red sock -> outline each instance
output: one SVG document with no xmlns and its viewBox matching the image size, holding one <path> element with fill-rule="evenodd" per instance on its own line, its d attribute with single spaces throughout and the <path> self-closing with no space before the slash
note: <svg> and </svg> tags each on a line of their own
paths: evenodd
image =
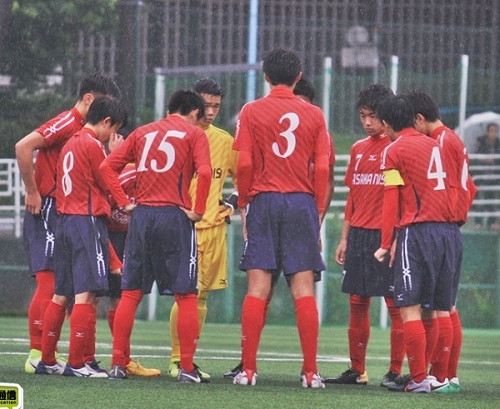
<svg viewBox="0 0 500 409">
<path fill-rule="evenodd" d="M 264 327 L 267 319 L 267 315 L 271 300 L 272 300 L 272 296 L 271 294 L 267 300 L 266 299 L 264 310 L 264 314 L 262 327 Z M 243 341 L 241 341 L 242 352 L 241 357 L 240 363 L 243 364 L 244 360 L 243 349 Z"/>
<path fill-rule="evenodd" d="M 410 371 L 410 374 L 414 382 L 421 383 L 426 377 L 425 355 L 426 339 L 426 332 L 421 320 L 416 320 L 412 321 L 409 321 L 404 324 L 404 336 L 406 352 L 408 359 L 408 363 Z"/>
<path fill-rule="evenodd" d="M 130 361 L 127 355 L 130 350 L 130 340 L 135 317 L 135 313 L 138 306 L 142 299 L 143 295 L 142 290 L 138 289 L 134 290 L 123 290 L 120 302 L 115 313 L 115 319 L 116 325 L 113 326 L 113 347 L 112 366 L 116 365 L 120 365 L 125 368 Z"/>
<path fill-rule="evenodd" d="M 246 295 L 242 309 L 242 341 L 244 361 L 243 369 L 256 372 L 257 368 L 256 357 L 264 322 L 265 307 L 266 301 L 252 296 Z"/>
<path fill-rule="evenodd" d="M 449 316 L 437 317 L 439 329 L 439 335 L 437 343 L 431 362 L 432 364 L 430 373 L 436 377 L 438 381 L 443 382 L 447 378 L 449 361 L 453 340 L 453 328 L 451 319 Z"/>
<path fill-rule="evenodd" d="M 447 376 L 451 379 L 457 376 L 458 364 L 461 351 L 463 337 L 462 330 L 461 322 L 459 317 L 458 310 L 456 310 L 450 314 L 453 330 L 453 341 L 449 360 Z"/>
<path fill-rule="evenodd" d="M 394 301 L 392 297 L 385 297 L 386 302 L 391 320 L 390 339 L 390 354 L 391 358 L 389 371 L 393 371 L 401 375 L 402 367 L 405 355 L 404 338 L 403 324 L 400 313 L 400 309 L 394 306 Z"/>
<path fill-rule="evenodd" d="M 316 364 L 319 330 L 319 319 L 315 296 L 306 296 L 295 300 L 297 325 L 304 359 L 302 370 L 304 373 L 308 372 L 317 373 L 317 362 Z"/>
<path fill-rule="evenodd" d="M 435 318 L 433 319 L 423 319 L 422 322 L 424 326 L 425 330 L 426 337 L 425 356 L 426 371 L 428 370 L 432 357 L 438 341 L 439 333 L 439 329 L 438 322 Z"/>
<path fill-rule="evenodd" d="M 70 340 L 68 358 L 68 362 L 73 368 L 78 369 L 83 367 L 85 363 L 84 360 L 84 355 L 89 336 L 89 331 L 91 331 L 91 315 L 95 307 L 91 304 L 83 304 L 75 304 L 70 319 Z"/>
<path fill-rule="evenodd" d="M 349 299 L 350 305 L 350 316 L 348 332 L 350 356 L 351 362 L 351 368 L 363 375 L 365 369 L 366 350 L 370 334 L 370 318 L 369 314 L 370 302 L 370 298 L 352 294 Z"/>
<path fill-rule="evenodd" d="M 108 310 L 107 317 L 108 325 L 110 329 L 112 336 L 113 334 L 113 328 L 115 316 L 115 310 Z"/>
<path fill-rule="evenodd" d="M 47 365 L 53 365 L 57 362 L 54 355 L 66 314 L 67 307 L 63 306 L 51 301 L 47 307 L 44 316 L 44 322 L 42 340 L 42 361 Z"/>
<path fill-rule="evenodd" d="M 197 296 L 194 294 L 181 294 L 175 293 L 175 300 L 178 306 L 178 314 L 177 329 L 181 352 L 181 356 L 180 367 L 188 372 L 192 372 L 194 370 L 193 359 L 196 349 L 199 332 L 199 327 L 197 303 Z"/>
<path fill-rule="evenodd" d="M 52 299 L 54 294 L 54 272 L 49 270 L 43 270 L 36 273 L 35 276 L 37 283 L 37 287 L 29 307 L 28 314 L 30 341 L 30 349 L 35 349 L 42 350 L 43 319 L 45 311 Z"/>
<path fill-rule="evenodd" d="M 93 311 L 90 312 L 89 321 L 90 326 L 88 331 L 86 345 L 83 357 L 85 363 L 91 360 L 95 360 L 96 342 L 96 308 L 94 307 Z"/>
</svg>

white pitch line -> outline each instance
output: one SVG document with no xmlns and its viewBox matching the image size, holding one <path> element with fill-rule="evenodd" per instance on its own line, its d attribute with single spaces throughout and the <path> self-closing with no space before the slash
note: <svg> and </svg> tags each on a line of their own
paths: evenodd
<svg viewBox="0 0 500 409">
<path fill-rule="evenodd" d="M 197 348 L 196 353 L 196 358 L 200 359 L 215 360 L 233 360 L 241 356 L 241 350 L 221 350 Z M 301 362 L 303 359 L 302 354 L 294 353 L 268 352 L 258 352 L 258 359 L 264 361 L 272 361 L 276 362 L 287 361 L 294 361 Z M 170 352 L 172 347 L 166 346 L 136 345 L 131 345 L 131 351 L 161 351 Z M 350 362 L 350 358 L 345 356 L 317 355 L 317 362 Z M 0 344 L 8 344 L 21 345 L 29 344 L 29 339 L 21 338 L 0 338 Z M 500 362 L 486 361 L 481 362 L 460 360 L 460 364 L 500 365 Z M 133 356 L 139 358 L 165 358 L 167 355 L 142 354 L 132 353 Z M 111 349 L 113 344 L 107 343 L 96 343 L 96 347 Z M 26 352 L 0 352 L 0 355 L 26 355 Z M 371 357 L 367 356 L 366 360 L 389 360 L 389 357 Z M 58 345 L 68 347 L 70 341 L 59 341 Z M 205 356 L 205 354 L 227 354 L 236 356 L 216 356 L 218 355 Z M 111 354 L 99 353 L 96 356 L 111 357 Z"/>
</svg>

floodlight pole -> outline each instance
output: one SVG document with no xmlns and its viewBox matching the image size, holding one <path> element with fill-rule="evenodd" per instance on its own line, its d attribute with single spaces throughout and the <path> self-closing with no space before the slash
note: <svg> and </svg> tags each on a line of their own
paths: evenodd
<svg viewBox="0 0 500 409">
<path fill-rule="evenodd" d="M 332 73 L 332 57 L 326 57 L 324 61 L 323 84 L 323 94 L 322 109 L 326 125 L 326 129 L 329 129 L 330 104 Z M 324 299 L 326 280 L 326 274 L 324 274 L 321 281 L 315 283 L 315 291 L 318 313 L 319 325 L 321 325 L 323 321 L 324 311 Z M 325 265 L 328 258 L 328 249 L 325 222 L 321 226 L 320 234 L 322 245 L 322 255 Z"/>
<path fill-rule="evenodd" d="M 459 118 L 459 130 L 458 135 L 463 142 L 464 139 L 464 125 L 466 113 L 467 88 L 468 83 L 469 55 L 461 55 L 461 78 L 460 95 Z"/>
<path fill-rule="evenodd" d="M 247 60 L 248 64 L 255 64 L 257 61 L 257 53 L 258 43 L 257 39 L 258 35 L 258 12 L 259 4 L 258 0 L 250 0 L 249 32 L 248 43 L 248 56 Z M 255 100 L 256 74 L 256 70 L 249 70 L 247 74 L 247 78 L 246 101 L 249 102 Z"/>
<path fill-rule="evenodd" d="M 391 82 L 390 86 L 392 90 L 395 94 L 397 93 L 398 83 L 398 77 L 399 61 L 399 57 L 397 56 L 392 56 L 391 59 Z"/>
</svg>

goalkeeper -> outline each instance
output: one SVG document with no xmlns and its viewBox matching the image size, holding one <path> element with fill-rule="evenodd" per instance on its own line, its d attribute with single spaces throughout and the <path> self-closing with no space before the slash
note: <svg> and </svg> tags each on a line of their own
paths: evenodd
<svg viewBox="0 0 500 409">
<path fill-rule="evenodd" d="M 227 287 L 227 252 L 226 223 L 230 222 L 230 217 L 234 212 L 237 201 L 236 193 L 226 199 L 222 200 L 222 190 L 227 176 L 231 175 L 234 186 L 238 157 L 238 152 L 232 149 L 233 137 L 228 133 L 212 124 L 218 114 L 223 96 L 223 90 L 218 82 L 208 78 L 199 80 L 193 85 L 193 89 L 201 95 L 205 102 L 205 117 L 201 120 L 199 125 L 206 133 L 209 141 L 212 170 L 212 180 L 205 213 L 202 220 L 195 225 L 197 234 L 198 254 L 198 300 L 199 338 L 207 315 L 207 305 L 208 295 L 211 290 L 223 289 Z M 170 360 L 169 373 L 171 377 L 178 377 L 181 354 L 177 330 L 178 307 L 175 303 L 171 309 L 170 326 L 172 352 Z M 197 175 L 194 176 L 190 188 L 190 193 L 195 207 L 196 199 L 195 195 L 197 182 Z M 208 374 L 201 372 L 203 378 L 209 378 Z"/>
</svg>

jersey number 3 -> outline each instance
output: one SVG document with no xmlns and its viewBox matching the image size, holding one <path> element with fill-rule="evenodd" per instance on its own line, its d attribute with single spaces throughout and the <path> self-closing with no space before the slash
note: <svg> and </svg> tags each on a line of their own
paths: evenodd
<svg viewBox="0 0 500 409">
<path fill-rule="evenodd" d="M 280 133 L 279 135 L 285 138 L 287 142 L 287 148 L 283 154 L 280 152 L 278 143 L 274 142 L 272 145 L 272 149 L 275 155 L 282 158 L 286 158 L 292 154 L 296 146 L 296 138 L 293 132 L 299 125 L 299 119 L 298 115 L 292 112 L 290 112 L 283 115 L 280 119 L 279 123 L 281 124 L 284 119 L 288 119 L 290 123 L 288 129 Z"/>
</svg>

